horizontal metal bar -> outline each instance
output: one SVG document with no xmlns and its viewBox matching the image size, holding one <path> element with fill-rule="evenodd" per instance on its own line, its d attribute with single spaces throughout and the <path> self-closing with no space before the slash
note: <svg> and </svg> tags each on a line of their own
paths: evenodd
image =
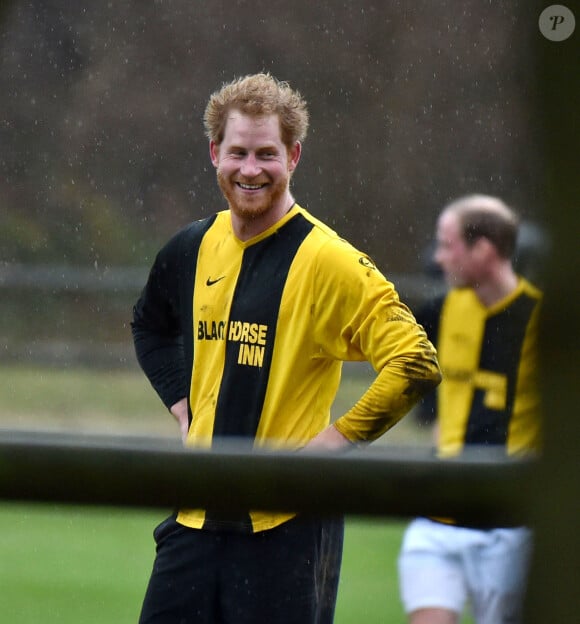
<svg viewBox="0 0 580 624">
<path fill-rule="evenodd" d="M 225 510 L 261 509 L 291 511 L 322 515 L 341 513 L 356 515 L 408 516 L 423 515 L 453 516 L 472 523 L 520 523 L 529 520 L 530 486 L 534 478 L 535 462 L 502 460 L 488 453 L 460 460 L 438 461 L 425 451 L 372 446 L 340 455 L 330 453 L 250 451 L 233 442 L 211 450 L 187 449 L 176 443 L 139 438 L 108 438 L 53 434 L 37 435 L 11 431 L 0 432 L 0 498 L 15 500 L 55 501 L 68 503 L 152 507 L 192 507 Z"/>
</svg>

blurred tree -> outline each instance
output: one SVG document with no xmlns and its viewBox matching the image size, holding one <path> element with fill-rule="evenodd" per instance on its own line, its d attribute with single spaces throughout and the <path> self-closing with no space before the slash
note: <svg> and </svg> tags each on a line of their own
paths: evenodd
<svg viewBox="0 0 580 624">
<path fill-rule="evenodd" d="M 303 159 L 294 182 L 298 199 L 371 254 L 386 272 L 421 269 L 421 255 L 431 234 L 436 213 L 448 198 L 472 191 L 502 194 L 528 217 L 537 214 L 539 153 L 528 95 L 533 77 L 528 61 L 537 19 L 525 1 L 486 3 L 468 0 L 458 9 L 454 2 L 376 3 L 323 3 L 239 0 L 233 5 L 175 0 L 168 2 L 120 0 L 106 4 L 55 0 L 15 1 L 2 35 L 3 64 L 0 69 L 1 159 L 2 246 L 4 259 L 25 261 L 149 263 L 151 250 L 183 223 L 222 207 L 208 158 L 201 118 L 209 93 L 236 75 L 265 70 L 293 83 L 310 102 L 312 124 Z"/>
</svg>

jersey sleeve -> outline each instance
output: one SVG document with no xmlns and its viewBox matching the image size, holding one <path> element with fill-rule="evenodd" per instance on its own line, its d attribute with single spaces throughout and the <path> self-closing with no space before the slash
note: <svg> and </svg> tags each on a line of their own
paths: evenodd
<svg viewBox="0 0 580 624">
<path fill-rule="evenodd" d="M 318 309 L 316 324 L 316 339 L 327 354 L 342 360 L 368 361 L 378 374 L 366 392 L 352 408 L 335 422 L 335 427 L 352 442 L 365 442 L 377 439 L 403 417 L 419 399 L 429 392 L 440 382 L 441 376 L 434 347 L 408 307 L 401 302 L 393 284 L 387 280 L 370 259 L 344 241 L 336 240 L 325 246 L 318 259 L 314 298 Z"/>
<path fill-rule="evenodd" d="M 146 284 L 139 299 L 133 309 L 133 320 L 131 324 L 133 339 L 138 362 L 155 390 L 167 408 L 187 396 L 186 368 L 180 314 L 178 272 L 179 259 L 177 253 L 179 246 L 176 239 L 172 239 L 158 254 L 152 267 Z"/>
</svg>

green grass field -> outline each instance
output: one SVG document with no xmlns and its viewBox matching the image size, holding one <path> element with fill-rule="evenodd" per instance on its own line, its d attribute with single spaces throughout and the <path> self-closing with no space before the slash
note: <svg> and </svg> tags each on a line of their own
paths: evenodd
<svg viewBox="0 0 580 624">
<path fill-rule="evenodd" d="M 68 624 L 119 624 L 136 622 L 154 556 L 151 533 L 154 525 L 164 517 L 163 512 L 104 508 L 87 508 L 46 505 L 3 504 L 0 508 L 0 609 L 3 621 L 13 624 L 51 623 Z M 367 622 L 404 622 L 398 596 L 395 566 L 402 528 L 400 523 L 352 519 L 347 522 L 343 568 L 335 621 L 339 624 Z"/>
<path fill-rule="evenodd" d="M 154 556 L 152 529 L 166 514 L 161 510 L 19 504 L 0 502 L 0 619 L 11 624 L 69 624 L 119 624 L 136 622 Z M 42 369 L 0 366 L 3 390 L 0 394 L 0 425 L 5 429 L 83 432 L 87 434 L 177 436 L 176 427 L 141 374 L 136 370 L 112 371 Z M 402 521 L 348 518 L 341 580 L 335 623 L 340 624 L 405 623 L 397 588 L 396 559 L 404 526 Z M 424 444 L 429 437 L 408 417 L 384 438 L 394 444 Z M 363 375 L 344 378 L 336 404 L 336 413 L 347 409 L 360 394 L 368 379 Z"/>
</svg>

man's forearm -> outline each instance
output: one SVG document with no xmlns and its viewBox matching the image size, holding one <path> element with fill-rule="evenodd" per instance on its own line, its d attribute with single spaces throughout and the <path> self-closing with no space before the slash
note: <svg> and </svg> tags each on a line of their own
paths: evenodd
<svg viewBox="0 0 580 624">
<path fill-rule="evenodd" d="M 186 370 L 183 345 L 180 337 L 164 337 L 134 326 L 133 333 L 135 350 L 139 364 L 155 390 L 165 405 L 169 410 L 176 403 L 187 396 Z"/>
</svg>

